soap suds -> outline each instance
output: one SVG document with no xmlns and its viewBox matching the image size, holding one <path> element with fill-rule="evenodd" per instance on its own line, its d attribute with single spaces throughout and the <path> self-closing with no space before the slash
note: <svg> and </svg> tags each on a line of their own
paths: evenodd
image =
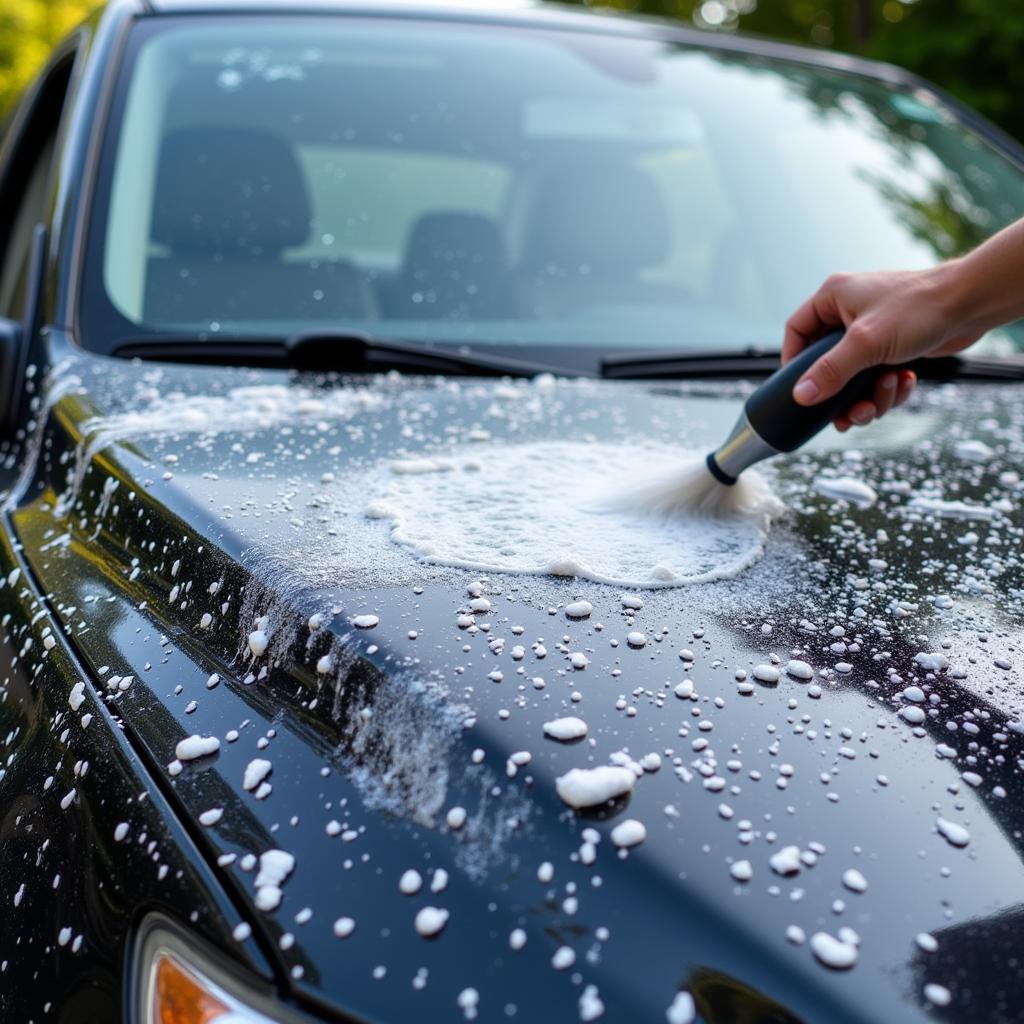
<svg viewBox="0 0 1024 1024">
<path fill-rule="evenodd" d="M 366 507 L 368 516 L 392 521 L 391 540 L 412 550 L 424 562 L 491 572 L 578 577 L 609 584 L 653 589 L 733 578 L 762 558 L 770 521 L 783 507 L 757 472 L 747 472 L 733 489 L 715 483 L 702 463 L 636 482 L 638 463 L 678 465 L 680 452 L 669 448 L 634 449 L 627 445 L 542 442 L 474 451 L 472 458 L 456 455 L 443 461 L 445 468 L 411 474 L 392 465 Z M 586 611 L 582 602 L 566 610 L 570 616 Z M 608 480 L 618 481 L 615 495 L 608 495 Z"/>
<path fill-rule="evenodd" d="M 825 932 L 817 932 L 810 938 L 810 948 L 817 959 L 826 966 L 838 970 L 850 969 L 857 962 L 858 950 L 855 944 L 842 941 Z"/>
<path fill-rule="evenodd" d="M 84 701 L 85 697 L 85 684 L 82 680 L 75 683 L 69 695 L 68 702 L 72 710 L 77 712 Z"/>
<path fill-rule="evenodd" d="M 944 655 L 937 652 L 919 652 L 914 657 L 914 661 L 924 670 L 930 672 L 937 672 L 945 670 L 949 667 L 949 659 Z"/>
<path fill-rule="evenodd" d="M 780 875 L 787 876 L 799 873 L 801 866 L 800 851 L 799 847 L 791 845 L 783 848 L 769 858 L 769 862 L 773 871 Z"/>
<path fill-rule="evenodd" d="M 219 749 L 220 743 L 216 737 L 202 737 L 198 735 L 193 735 L 177 743 L 175 750 L 176 758 L 181 761 L 193 760 L 216 753 Z"/>
<path fill-rule="evenodd" d="M 868 887 L 868 882 L 862 873 L 853 867 L 845 871 L 842 877 L 843 885 L 850 890 L 857 893 L 862 893 L 866 891 Z"/>
<path fill-rule="evenodd" d="M 970 439 L 957 442 L 954 446 L 954 452 L 957 457 L 967 461 L 983 463 L 989 461 L 995 454 L 992 448 L 983 441 Z"/>
<path fill-rule="evenodd" d="M 693 1024 L 696 1017 L 696 1009 L 694 1000 L 691 994 L 685 990 L 676 993 L 671 1004 L 666 1011 L 666 1019 L 669 1024 Z"/>
<path fill-rule="evenodd" d="M 293 855 L 279 849 L 272 849 L 259 856 L 259 869 L 255 881 L 257 892 L 255 903 L 259 910 L 270 911 L 276 909 L 282 898 L 281 886 L 294 869 L 296 860 Z"/>
<path fill-rule="evenodd" d="M 550 963 L 555 970 L 565 970 L 574 965 L 576 958 L 575 952 L 570 946 L 561 946 L 555 952 Z"/>
<path fill-rule="evenodd" d="M 962 501 L 950 500 L 921 496 L 915 496 L 908 504 L 908 508 L 921 512 L 932 514 L 940 518 L 963 520 L 994 520 L 999 513 L 997 509 L 991 507 L 971 504 Z"/>
<path fill-rule="evenodd" d="M 868 508 L 877 502 L 877 494 L 874 489 L 862 481 L 851 477 L 832 477 L 818 476 L 814 482 L 815 489 L 824 496 L 835 499 L 844 500 L 861 508 Z"/>
<path fill-rule="evenodd" d="M 419 892 L 423 884 L 422 877 L 415 869 L 409 869 L 404 872 L 399 881 L 399 888 L 402 893 L 406 895 L 414 895 Z"/>
<path fill-rule="evenodd" d="M 643 823 L 635 819 L 627 819 L 614 827 L 611 832 L 611 839 L 614 845 L 621 848 L 628 848 L 642 843 L 646 837 L 647 831 Z"/>
<path fill-rule="evenodd" d="M 592 769 L 573 769 L 556 780 L 556 789 L 558 794 L 565 803 L 578 809 L 596 806 L 632 791 L 637 776 L 628 768 L 616 766 L 600 766 Z"/>
<path fill-rule="evenodd" d="M 604 1013 L 604 1005 L 599 996 L 599 991 L 595 985 L 588 985 L 579 998 L 578 1003 L 580 1020 L 584 1022 L 594 1021 L 602 1017 Z"/>
<path fill-rule="evenodd" d="M 813 670 L 807 662 L 796 659 L 788 661 L 785 667 L 786 674 L 793 678 L 803 681 L 813 678 Z"/>
<path fill-rule="evenodd" d="M 929 983 L 924 986 L 923 993 L 926 999 L 934 1005 L 942 1007 L 948 1006 L 952 1000 L 952 996 L 949 990 L 945 987 L 936 983 Z"/>
<path fill-rule="evenodd" d="M 544 723 L 543 728 L 544 734 L 551 738 L 562 741 L 570 741 L 584 737 L 587 733 L 587 724 L 578 717 L 569 716 Z"/>
<path fill-rule="evenodd" d="M 247 791 L 253 791 L 264 781 L 272 769 L 272 763 L 264 759 L 256 758 L 249 762 L 245 769 L 243 777 L 243 788 Z"/>
<path fill-rule="evenodd" d="M 733 879 L 737 881 L 744 882 L 750 881 L 753 876 L 753 871 L 752 866 L 749 860 L 740 860 L 733 863 L 730 868 L 730 873 Z"/>
<path fill-rule="evenodd" d="M 445 909 L 425 905 L 416 915 L 415 922 L 416 931 L 425 938 L 430 938 L 440 933 L 448 922 L 449 912 Z"/>
<path fill-rule="evenodd" d="M 970 833 L 964 826 L 940 817 L 936 822 L 936 827 L 939 833 L 952 845 L 958 847 L 963 847 L 967 846 L 970 840 Z"/>
<path fill-rule="evenodd" d="M 565 606 L 565 613 L 568 618 L 573 619 L 583 619 L 587 618 L 591 615 L 593 608 L 592 604 L 588 601 L 584 600 L 578 600 Z"/>
</svg>

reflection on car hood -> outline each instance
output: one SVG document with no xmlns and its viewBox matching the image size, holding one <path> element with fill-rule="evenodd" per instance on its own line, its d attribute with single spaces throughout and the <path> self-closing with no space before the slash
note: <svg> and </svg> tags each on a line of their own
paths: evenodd
<svg viewBox="0 0 1024 1024">
<path fill-rule="evenodd" d="M 632 592 L 580 578 L 492 572 L 435 563 L 394 541 L 388 510 L 373 507 L 397 471 L 448 472 L 529 445 L 627 446 L 634 451 L 710 450 L 733 426 L 745 387 L 540 380 L 529 382 L 298 378 L 284 373 L 133 365 L 82 357 L 66 363 L 52 384 L 32 479 L 11 506 L 33 568 L 123 723 L 276 956 L 295 996 L 375 1020 L 428 1019 L 584 1020 L 602 1004 L 606 1020 L 663 1020 L 678 990 L 689 990 L 705 1020 L 881 1021 L 950 1014 L 961 1020 L 1012 1020 L 1024 987 L 1015 955 L 1021 870 L 1021 604 L 1019 480 L 1013 468 L 1024 438 L 1015 389 L 992 386 L 926 389 L 911 407 L 856 435 L 829 435 L 768 471 L 788 510 L 771 528 L 763 557 L 732 580 Z M 633 789 L 606 807 L 575 812 L 558 796 L 555 781 L 570 769 L 625 766 Z M 570 716 L 586 722 L 586 738 L 566 743 L 545 735 L 543 724 Z M 504 510 L 476 500 L 460 511 L 468 532 Z M 219 750 L 193 759 L 178 741 L 192 734 L 219 738 Z M 295 857 L 286 871 L 261 870 L 260 856 L 276 849 Z M 571 507 L 575 467 L 565 464 L 565 503 Z M 426 906 L 445 927 L 429 938 Z M 511 553 L 522 524 L 507 522 Z"/>
</svg>

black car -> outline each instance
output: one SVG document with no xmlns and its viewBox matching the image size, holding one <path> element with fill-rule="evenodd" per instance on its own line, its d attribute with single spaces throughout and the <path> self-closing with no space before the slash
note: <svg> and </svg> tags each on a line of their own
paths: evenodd
<svg viewBox="0 0 1024 1024">
<path fill-rule="evenodd" d="M 830 270 L 931 265 L 1024 214 L 1024 154 L 1017 144 L 934 88 L 890 66 L 635 19 L 541 7 L 209 0 L 114 0 L 62 45 L 5 126 L 0 161 L 0 343 L 3 359 L 0 600 L 0 1014 L 3 1022 L 594 1021 L 744 1022 L 1021 1021 L 1023 1011 L 1024 613 L 1020 324 L 988 335 L 974 358 L 937 361 L 910 407 L 855 435 L 828 434 L 764 471 L 776 498 L 738 520 L 686 522 L 652 517 L 632 502 L 641 474 L 723 440 L 753 382 L 776 366 L 782 320 Z"/>
</svg>

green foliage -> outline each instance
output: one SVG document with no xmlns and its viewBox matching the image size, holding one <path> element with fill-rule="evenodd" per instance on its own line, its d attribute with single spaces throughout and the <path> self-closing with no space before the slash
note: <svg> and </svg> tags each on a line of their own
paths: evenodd
<svg viewBox="0 0 1024 1024">
<path fill-rule="evenodd" d="M 82 20 L 92 7 L 96 7 L 96 0 L 0 0 L 0 118 L 5 117 L 12 103 L 24 87 L 45 63 L 54 45 Z"/>
<path fill-rule="evenodd" d="M 883 25 L 869 44 L 868 54 L 906 67 L 934 81 L 994 121 L 1015 137 L 1024 140 L 1024 109 L 1018 99 L 1024 92 L 1024 5 L 996 0 L 918 0 L 903 23 L 896 25 Z"/>
<path fill-rule="evenodd" d="M 614 8 L 673 18 L 715 31 L 754 33 L 807 45 L 831 48 L 898 64 L 933 81 L 979 111 L 1018 138 L 1024 140 L 1024 106 L 1017 100 L 1024 92 L 1024 5 L 997 0 L 591 0 L 586 6 Z"/>
</svg>

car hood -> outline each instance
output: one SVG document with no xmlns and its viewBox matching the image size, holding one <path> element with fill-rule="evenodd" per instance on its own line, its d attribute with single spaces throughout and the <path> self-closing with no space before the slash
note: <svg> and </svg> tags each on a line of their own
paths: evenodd
<svg viewBox="0 0 1024 1024">
<path fill-rule="evenodd" d="M 1021 886 L 1021 623 L 1019 457 L 1024 435 L 1015 388 L 998 386 L 933 387 L 879 425 L 842 438 L 833 432 L 765 470 L 785 509 L 760 543 L 760 525 L 703 566 L 729 568 L 728 578 L 676 585 L 686 537 L 664 533 L 660 560 L 636 548 L 637 587 L 562 574 L 575 570 L 614 580 L 648 525 L 623 535 L 619 561 L 599 565 L 577 493 L 607 465 L 609 495 L 634 494 L 629 467 L 714 447 L 728 433 L 750 386 L 298 376 L 276 371 L 139 365 L 76 354 L 52 373 L 27 472 L 7 501 L 30 565 L 121 724 L 180 809 L 296 999 L 371 1019 L 569 1019 L 661 1020 L 683 989 L 707 1021 L 1012 1019 L 1024 987 L 1014 954 Z M 632 789 L 608 805 L 576 811 L 560 798 L 557 781 L 573 769 L 624 768 Z M 522 527 L 531 510 L 554 531 L 579 521 L 588 532 L 559 558 Z M 564 743 L 545 734 L 544 724 L 570 716 L 586 722 L 586 738 Z M 500 564 L 488 565 L 473 542 L 487 535 Z M 542 463 L 549 482 L 538 492 L 529 475 Z"/>
</svg>

